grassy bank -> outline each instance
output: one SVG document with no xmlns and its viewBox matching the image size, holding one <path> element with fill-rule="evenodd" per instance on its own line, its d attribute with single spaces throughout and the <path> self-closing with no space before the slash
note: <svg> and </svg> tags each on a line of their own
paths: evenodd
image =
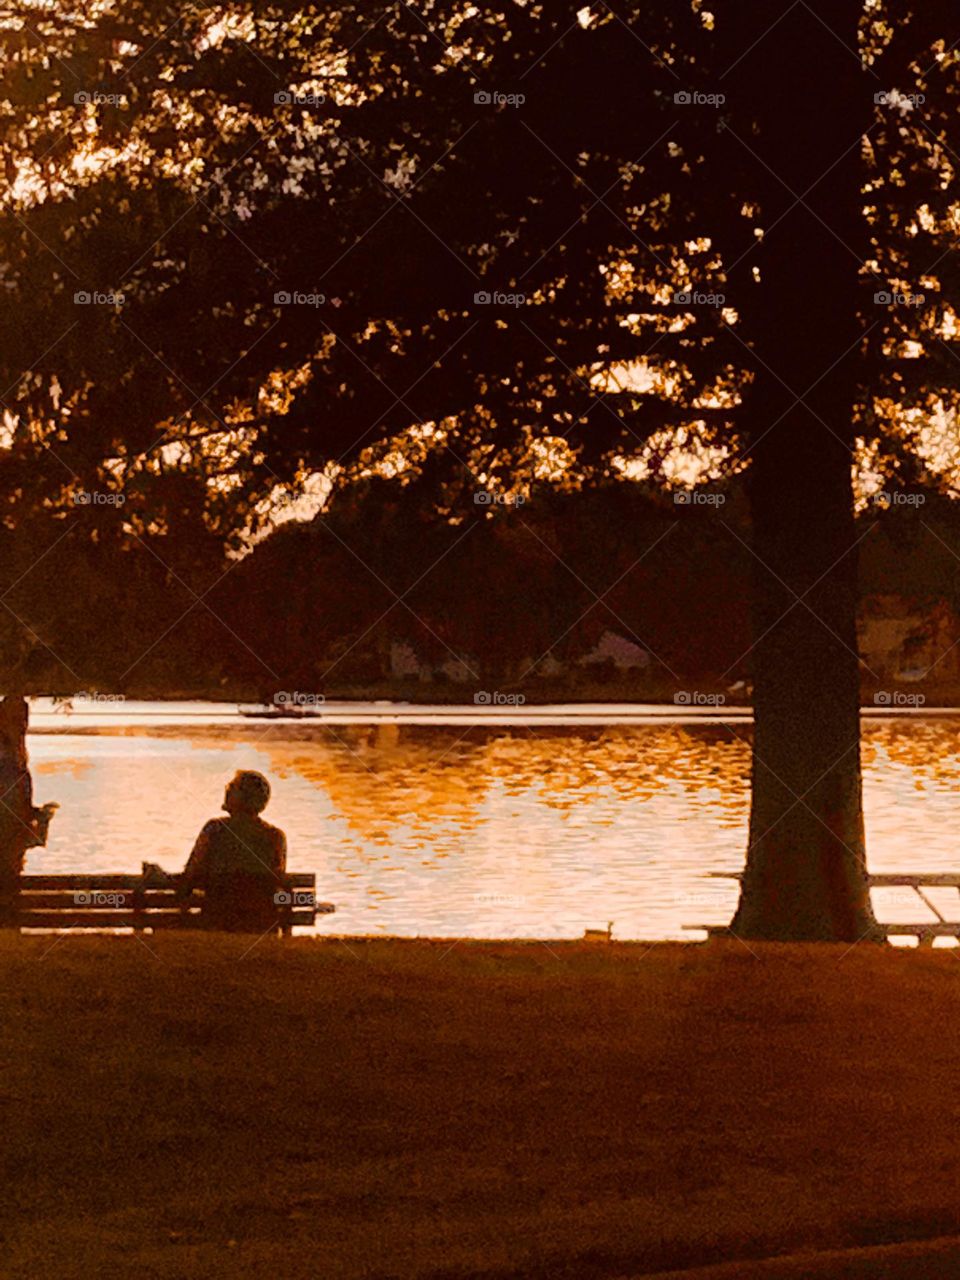
<svg viewBox="0 0 960 1280">
<path fill-rule="evenodd" d="M 81 938 L 0 938 L 2 1162 L 0 1273 L 9 1278 L 54 1275 L 386 1277 L 613 1277 L 805 1246 L 843 1246 L 958 1232 L 960 1077 L 954 1034 L 960 1014 L 960 963 L 955 955 L 874 949 L 702 947 L 313 941 L 249 944 L 229 937 Z"/>
</svg>

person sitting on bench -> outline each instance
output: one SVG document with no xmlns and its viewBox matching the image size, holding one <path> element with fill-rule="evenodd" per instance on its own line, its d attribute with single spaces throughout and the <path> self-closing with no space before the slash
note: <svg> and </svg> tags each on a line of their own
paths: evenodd
<svg viewBox="0 0 960 1280">
<path fill-rule="evenodd" d="M 240 770 L 226 787 L 223 806 L 229 816 L 210 820 L 202 828 L 178 884 L 179 895 L 186 898 L 196 887 L 204 891 L 202 918 L 206 926 L 215 930 L 264 933 L 279 928 L 282 896 L 288 889 L 286 882 L 286 839 L 283 832 L 264 821 L 260 815 L 270 799 L 270 784 L 261 773 Z"/>
</svg>

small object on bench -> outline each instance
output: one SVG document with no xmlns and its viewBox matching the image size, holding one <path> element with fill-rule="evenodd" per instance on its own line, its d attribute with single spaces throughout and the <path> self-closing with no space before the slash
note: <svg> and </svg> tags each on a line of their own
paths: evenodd
<svg viewBox="0 0 960 1280">
<path fill-rule="evenodd" d="M 54 802 L 48 802 L 41 806 L 32 808 L 32 818 L 30 826 L 30 838 L 26 845 L 27 848 L 46 847 L 50 824 L 60 804 Z"/>
<path fill-rule="evenodd" d="M 613 922 L 609 921 L 606 929 L 584 929 L 583 940 L 604 941 L 612 941 L 612 934 Z"/>
<path fill-rule="evenodd" d="M 177 879 L 176 875 L 167 871 L 159 864 L 143 861 L 141 867 L 140 887 L 144 889 L 153 889 L 176 888 L 177 884 Z"/>
<path fill-rule="evenodd" d="M 155 883 L 159 878 L 150 864 L 143 864 L 147 875 L 100 873 L 86 874 L 26 875 L 20 876 L 20 891 L 17 901 L 17 926 L 22 929 L 128 929 L 141 930 L 202 928 L 201 899 L 196 895 L 184 900 L 177 897 L 177 879 L 168 875 L 166 885 Z M 286 877 L 290 892 L 276 895 L 279 904 L 278 923 L 285 936 L 293 926 L 313 926 L 317 915 L 334 913 L 335 904 L 315 901 L 316 876 L 311 873 L 289 873 Z"/>
</svg>

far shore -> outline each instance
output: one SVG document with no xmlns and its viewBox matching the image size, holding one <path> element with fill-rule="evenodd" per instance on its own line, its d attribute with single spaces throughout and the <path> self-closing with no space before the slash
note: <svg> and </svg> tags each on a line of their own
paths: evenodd
<svg viewBox="0 0 960 1280">
<path fill-rule="evenodd" d="M 958 1235 L 960 1067 L 951 1030 L 960 1019 L 960 973 L 954 953 L 871 947 L 469 942 L 335 939 L 254 940 L 223 936 L 93 937 L 0 935 L 0 1054 L 4 1062 L 0 1271 L 11 1280 L 117 1275 L 422 1280 L 606 1280 L 727 1262 L 720 1275 L 748 1275 L 751 1260 L 811 1250 L 862 1250 Z"/>
<path fill-rule="evenodd" d="M 86 691 L 75 696 L 32 694 L 31 729 L 36 732 L 82 731 L 84 721 L 99 728 L 130 720 L 164 723 L 213 720 L 262 725 L 273 722 L 308 725 L 312 722 L 372 723 L 393 718 L 422 724 L 466 721 L 496 725 L 535 719 L 545 722 L 594 724 L 656 720 L 721 723 L 725 720 L 753 721 L 753 705 L 748 699 L 700 690 L 678 696 L 616 696 L 608 690 L 601 696 L 582 695 L 541 699 L 502 691 L 475 697 L 463 689 L 420 691 L 420 696 L 373 694 L 324 694 L 299 692 L 268 701 L 258 701 L 256 697 L 226 697 L 219 694 L 182 695 L 120 694 Z M 960 688 L 928 694 L 900 690 L 861 700 L 863 719 L 950 717 L 960 714 Z"/>
</svg>

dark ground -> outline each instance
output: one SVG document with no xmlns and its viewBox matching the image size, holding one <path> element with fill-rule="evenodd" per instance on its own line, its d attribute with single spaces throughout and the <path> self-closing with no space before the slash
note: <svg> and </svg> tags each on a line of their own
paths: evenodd
<svg viewBox="0 0 960 1280">
<path fill-rule="evenodd" d="M 286 943 L 207 936 L 103 937 L 0 937 L 2 1180 L 0 1276 L 154 1276 L 575 1278 L 624 1276 L 807 1248 L 850 1247 L 960 1233 L 960 1076 L 955 1031 L 960 1015 L 959 955 L 874 948 L 746 948 L 741 945 L 514 944 L 296 939 Z"/>
</svg>

